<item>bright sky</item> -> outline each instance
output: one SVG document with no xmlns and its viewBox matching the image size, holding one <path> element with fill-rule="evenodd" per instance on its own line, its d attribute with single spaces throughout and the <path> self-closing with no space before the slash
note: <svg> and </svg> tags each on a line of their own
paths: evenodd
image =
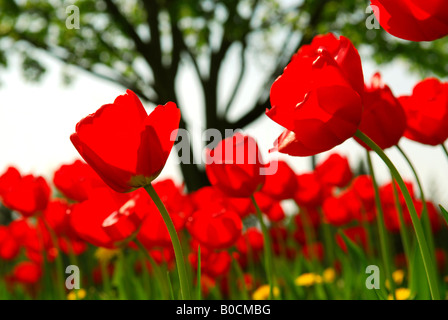
<svg viewBox="0 0 448 320">
<path fill-rule="evenodd" d="M 51 180 L 53 171 L 62 164 L 72 162 L 78 155 L 69 138 L 79 120 L 87 115 L 96 111 L 101 105 L 112 102 L 116 96 L 124 93 L 125 89 L 93 77 L 81 71 L 76 72 L 76 80 L 70 87 L 64 87 L 61 83 L 61 66 L 58 62 L 45 58 L 50 70 L 41 83 L 33 84 L 24 82 L 17 61 L 13 60 L 9 69 L 1 71 L 0 78 L 2 85 L 0 89 L 0 174 L 4 171 L 8 165 L 16 165 L 22 172 L 43 175 Z M 428 147 L 402 138 L 401 146 L 408 152 L 422 178 L 428 197 L 448 205 L 448 160 L 440 148 Z M 409 94 L 419 78 L 414 74 L 410 74 L 406 65 L 399 62 L 379 69 L 363 55 L 365 78 L 369 79 L 374 72 L 381 71 L 384 80 L 392 89 L 396 95 Z M 267 152 L 283 129 L 264 115 L 245 131 L 257 139 L 259 146 L 267 159 Z M 182 103 L 189 112 L 185 115 L 187 119 L 197 118 L 200 102 L 196 83 L 187 70 L 182 73 L 178 80 L 178 85 L 182 92 Z M 360 157 L 365 157 L 365 151 L 353 141 L 348 141 L 330 152 L 337 151 L 347 156 L 353 166 L 357 165 Z M 410 169 L 395 150 L 389 150 L 388 153 L 404 177 L 413 180 Z M 169 176 L 180 182 L 182 178 L 172 155 L 161 176 L 165 177 Z M 309 171 L 309 160 L 305 158 L 282 157 L 299 172 Z M 381 184 L 390 178 L 388 172 L 378 158 L 374 156 L 374 161 Z M 251 74 L 245 83 L 250 83 L 257 75 Z M 200 137 L 199 123 L 194 137 Z M 224 75 L 223 81 L 229 80 L 231 76 L 229 71 L 229 75 Z M 251 99 L 243 93 L 238 99 Z M 328 154 L 321 154 L 318 159 L 324 159 Z"/>
</svg>

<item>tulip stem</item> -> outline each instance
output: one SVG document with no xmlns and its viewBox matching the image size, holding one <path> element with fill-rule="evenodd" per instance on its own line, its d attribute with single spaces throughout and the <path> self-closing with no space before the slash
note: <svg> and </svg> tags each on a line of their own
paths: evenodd
<svg viewBox="0 0 448 320">
<path fill-rule="evenodd" d="M 415 168 L 410 159 L 401 147 L 397 144 L 397 148 L 407 162 L 413 173 L 420 191 L 420 197 L 422 202 L 423 208 L 421 216 L 422 221 L 424 230 L 428 240 L 428 245 L 431 253 L 434 257 L 435 246 L 434 245 L 434 239 L 431 227 L 426 200 L 421 181 L 419 177 Z"/>
<path fill-rule="evenodd" d="M 256 210 L 256 214 L 258 219 L 261 226 L 262 231 L 264 240 L 265 266 L 267 275 L 268 282 L 270 287 L 269 298 L 271 301 L 274 297 L 273 293 L 274 287 L 274 270 L 273 262 L 272 247 L 267 227 L 263 219 L 261 210 L 256 202 L 255 198 L 252 194 L 251 198 Z"/>
<path fill-rule="evenodd" d="M 385 227 L 384 214 L 378 186 L 375 175 L 375 173 L 370 154 L 368 150 L 366 152 L 368 165 L 370 174 L 372 178 L 372 182 L 374 187 L 376 208 L 377 208 L 377 220 L 382 258 L 384 266 L 386 272 L 386 276 L 389 282 L 392 295 L 395 300 L 395 284 L 393 280 L 391 267 L 392 269 L 391 257 L 389 249 L 390 246 L 387 232 Z"/>
<path fill-rule="evenodd" d="M 197 260 L 198 258 L 197 271 L 197 281 L 196 279 L 197 289 L 196 293 L 197 297 L 197 300 L 202 300 L 201 293 L 202 288 L 201 285 L 201 276 L 202 278 L 201 271 L 201 249 L 200 245 L 198 245 Z"/>
<path fill-rule="evenodd" d="M 441 144 L 440 144 L 443 150 L 447 157 L 448 157 L 448 150 L 443 143 Z"/>
<path fill-rule="evenodd" d="M 162 273 L 160 268 L 151 256 L 147 250 L 144 246 L 138 239 L 134 239 L 134 243 L 138 246 L 140 250 L 143 254 L 150 264 L 155 276 L 159 279 L 159 282 L 158 282 L 161 293 L 164 298 L 164 299 L 169 296 L 169 294 L 168 289 L 163 280 L 164 277 Z M 142 265 L 142 272 L 145 272 L 145 267 L 146 266 Z"/>
<path fill-rule="evenodd" d="M 322 226 L 323 235 L 327 257 L 327 262 L 332 266 L 335 260 L 335 258 L 334 251 L 335 253 L 334 245 L 333 236 L 330 224 L 325 220 L 325 216 L 321 207 L 318 209 L 322 223 L 321 228 Z M 309 223 L 309 228 L 312 228 L 311 223 Z M 308 221 L 309 222 L 309 219 L 307 219 Z"/>
<path fill-rule="evenodd" d="M 108 262 L 106 261 L 100 261 L 101 275 L 103 283 L 103 290 L 107 293 L 107 297 L 110 298 L 111 292 L 111 281 L 109 273 Z"/>
<path fill-rule="evenodd" d="M 157 194 L 153 186 L 150 184 L 145 187 L 145 189 L 152 199 L 157 207 L 164 221 L 169 233 L 172 243 L 175 255 L 178 272 L 179 280 L 180 280 L 181 294 L 183 300 L 190 300 L 190 293 L 187 274 L 185 264 L 185 262 L 181 245 L 177 232 L 169 214 L 163 203 L 160 198 Z"/>
<path fill-rule="evenodd" d="M 378 155 L 388 167 L 398 184 L 405 199 L 409 211 L 419 247 L 423 260 L 425 270 L 431 293 L 432 299 L 439 300 L 440 296 L 437 284 L 437 279 L 435 274 L 433 271 L 434 266 L 423 230 L 423 228 L 421 224 L 411 196 L 400 174 L 392 162 L 387 156 L 382 149 L 367 136 L 365 134 L 358 130 L 355 135 L 369 147 L 378 154 Z"/>
<path fill-rule="evenodd" d="M 400 226 L 400 234 L 408 267 L 411 273 L 412 272 L 411 268 L 412 266 L 410 262 L 411 256 L 410 242 L 408 236 L 404 218 L 403 211 L 400 201 L 398 191 L 395 183 L 396 183 L 394 179 L 392 177 L 392 185 L 394 197 L 395 204 L 398 214 Z"/>
<path fill-rule="evenodd" d="M 42 223 L 43 221 L 45 227 L 48 231 L 53 245 L 57 252 L 57 254 L 55 258 L 56 268 L 56 275 L 58 290 L 60 297 L 61 301 L 66 299 L 65 291 L 66 287 L 64 282 L 63 273 L 64 272 L 63 263 L 61 257 L 61 251 L 58 244 L 58 240 L 56 235 L 55 233 L 44 217 L 42 217 Z M 45 252 L 45 247 L 44 250 Z"/>
</svg>

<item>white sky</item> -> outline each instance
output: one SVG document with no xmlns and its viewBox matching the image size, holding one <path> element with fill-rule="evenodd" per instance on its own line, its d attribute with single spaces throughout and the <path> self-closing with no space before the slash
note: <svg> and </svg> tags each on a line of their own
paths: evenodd
<svg viewBox="0 0 448 320">
<path fill-rule="evenodd" d="M 125 89 L 93 77 L 81 71 L 75 73 L 77 78 L 71 86 L 65 88 L 61 83 L 61 65 L 53 60 L 45 58 L 49 71 L 41 83 L 31 84 L 24 81 L 17 61 L 13 60 L 9 69 L 0 71 L 0 79 L 2 83 L 0 90 L 0 174 L 10 165 L 15 165 L 25 173 L 39 174 L 51 179 L 53 171 L 61 164 L 70 162 L 79 157 L 69 138 L 79 120 L 87 115 L 96 111 L 101 105 L 112 102 L 116 96 L 124 93 Z M 440 148 L 428 147 L 402 138 L 401 144 L 415 164 L 422 178 L 428 198 L 434 198 L 446 206 L 448 203 L 448 160 Z M 392 89 L 396 95 L 409 94 L 420 77 L 409 73 L 406 64 L 399 63 L 379 68 L 369 61 L 367 57 L 363 57 L 365 78 L 369 79 L 374 72 L 381 71 L 384 80 Z M 273 142 L 283 129 L 264 115 L 245 131 L 257 139 L 260 148 L 267 158 L 267 152 L 272 146 Z M 186 69 L 178 79 L 178 85 L 182 92 L 181 102 L 187 109 L 186 119 L 197 119 L 200 103 L 196 81 L 191 78 L 191 73 Z M 359 158 L 365 156 L 364 150 L 353 141 L 348 141 L 333 150 L 348 156 L 352 165 L 357 166 Z M 388 153 L 404 177 L 413 180 L 410 169 L 395 150 L 389 150 Z M 282 157 L 299 172 L 309 171 L 309 158 Z M 182 178 L 173 158 L 171 157 L 161 176 L 165 177 L 169 176 L 180 182 Z M 374 161 L 381 184 L 389 178 L 388 171 L 378 158 L 374 156 Z M 246 80 L 246 85 L 257 81 L 256 75 L 252 70 Z M 232 78 L 232 69 L 222 78 L 223 82 Z M 196 140 L 200 135 L 201 118 L 196 129 Z M 243 91 L 238 100 L 249 99 Z M 318 159 L 326 157 L 323 153 Z M 245 110 L 236 110 L 237 114 Z M 233 57 L 228 62 L 231 66 Z"/>
</svg>

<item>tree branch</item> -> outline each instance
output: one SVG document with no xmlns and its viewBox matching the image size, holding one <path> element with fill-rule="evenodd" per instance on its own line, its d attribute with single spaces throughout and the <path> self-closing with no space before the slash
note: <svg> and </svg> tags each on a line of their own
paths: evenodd
<svg viewBox="0 0 448 320">
<path fill-rule="evenodd" d="M 245 57 L 246 47 L 246 43 L 244 40 L 241 45 L 241 51 L 240 58 L 241 64 L 240 71 L 238 77 L 238 78 L 232 91 L 232 94 L 227 103 L 223 116 L 226 117 L 230 111 L 232 105 L 239 90 L 246 71 L 246 61 Z"/>
<path fill-rule="evenodd" d="M 62 56 L 55 51 L 61 51 L 66 50 L 61 47 L 57 48 L 53 48 L 44 43 L 38 41 L 28 36 L 24 33 L 14 32 L 14 33 L 19 39 L 28 43 L 34 47 L 38 49 L 43 50 L 52 57 L 68 65 L 70 65 L 85 71 L 100 79 L 105 80 L 112 83 L 117 84 L 117 83 L 133 91 L 147 101 L 156 104 L 156 102 L 154 98 L 145 93 L 133 84 L 120 75 L 115 74 L 115 78 L 98 72 L 94 70 L 92 65 L 88 66 L 83 66 L 78 64 L 74 64 L 74 59 L 72 59 L 68 53 L 67 56 Z M 111 69 L 111 73 L 114 73 Z"/>
<path fill-rule="evenodd" d="M 321 15 L 324 10 L 325 6 L 330 0 L 320 0 L 311 16 L 310 21 L 299 43 L 296 48 L 293 52 L 297 52 L 301 46 L 310 42 L 314 36 L 315 30 L 320 20 Z M 234 128 L 243 128 L 255 120 L 264 113 L 266 109 L 270 108 L 270 102 L 269 96 L 263 101 L 259 101 L 243 116 L 235 122 L 231 123 Z M 274 71 L 269 78 L 272 81 L 268 84 L 270 86 L 275 78 L 276 79 L 282 72 L 285 64 L 278 64 Z M 264 92 L 269 92 L 269 87 L 264 87 Z"/>
</svg>

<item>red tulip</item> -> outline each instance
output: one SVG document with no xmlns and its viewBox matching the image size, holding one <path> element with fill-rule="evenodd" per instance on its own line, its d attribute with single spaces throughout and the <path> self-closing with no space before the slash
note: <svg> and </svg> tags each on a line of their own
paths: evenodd
<svg viewBox="0 0 448 320">
<path fill-rule="evenodd" d="M 225 194 L 230 197 L 241 198 L 249 197 L 261 189 L 265 181 L 265 176 L 262 171 L 265 166 L 262 162 L 261 155 L 256 142 L 253 138 L 237 133 L 234 136 L 227 138 L 219 143 L 216 148 L 210 151 L 207 159 L 206 172 L 211 184 L 219 189 Z"/>
<path fill-rule="evenodd" d="M 191 202 L 195 210 L 206 209 L 212 210 L 212 211 L 221 209 L 222 207 L 226 207 L 227 202 L 228 198 L 218 188 L 210 186 L 206 186 L 199 189 L 199 190 L 192 192 L 189 196 Z"/>
<path fill-rule="evenodd" d="M 347 158 L 342 156 L 338 154 L 331 154 L 325 161 L 317 165 L 315 169 L 315 174 L 322 184 L 331 187 L 335 186 L 341 188 L 346 186 L 350 182 L 353 177 L 353 173 L 352 172 Z"/>
<path fill-rule="evenodd" d="M 375 203 L 375 192 L 373 183 L 372 179 L 370 175 L 360 175 L 355 178 L 352 182 L 351 187 L 359 199 L 361 200 L 363 208 L 366 212 L 374 211 Z"/>
<path fill-rule="evenodd" d="M 254 194 L 254 196 L 255 200 L 262 213 L 266 213 L 267 212 L 271 209 L 275 202 L 275 200 L 269 196 L 261 192 L 258 192 Z"/>
<path fill-rule="evenodd" d="M 170 214 L 174 214 L 174 213 L 184 220 L 193 214 L 194 210 L 193 204 L 188 196 L 182 190 L 183 186 L 177 186 L 172 179 L 166 179 L 164 180 L 160 180 L 154 183 L 153 182 L 153 186 L 159 196 Z"/>
<path fill-rule="evenodd" d="M 396 0 L 392 1 L 388 0 L 371 0 L 371 4 L 376 17 L 383 28 L 389 33 L 399 38 L 412 41 L 432 41 L 443 37 L 448 34 L 448 3 L 444 0 Z"/>
<path fill-rule="evenodd" d="M 102 223 L 102 228 L 109 237 L 117 244 L 122 244 L 126 241 L 130 241 L 138 232 L 146 216 L 146 212 L 138 209 L 138 201 L 146 201 L 140 199 L 141 195 L 140 194 L 136 194 L 118 209 L 109 215 Z"/>
<path fill-rule="evenodd" d="M 76 125 L 76 133 L 71 135 L 71 141 L 84 159 L 111 188 L 118 192 L 128 192 L 150 184 L 161 172 L 166 162 L 174 142 L 173 135 L 178 128 L 181 113 L 174 103 L 170 102 L 163 106 L 158 106 L 149 116 L 138 98 L 132 91 L 127 90 L 126 94 L 116 98 L 113 104 L 104 105 L 99 110 L 83 119 Z"/>
<path fill-rule="evenodd" d="M 202 273 L 214 278 L 217 277 L 222 276 L 226 274 L 230 271 L 231 265 L 231 261 L 232 259 L 230 255 L 227 251 L 223 251 L 215 252 L 211 251 L 205 254 L 203 254 L 201 246 L 201 267 Z M 189 255 L 190 262 L 196 270 L 198 265 L 197 260 L 197 254 L 195 253 Z"/>
<path fill-rule="evenodd" d="M 267 176 L 261 192 L 266 194 L 275 199 L 279 201 L 281 200 L 290 199 L 294 197 L 295 190 L 297 189 L 297 180 L 295 172 L 291 169 L 289 165 L 284 161 L 279 160 L 277 163 L 277 169 L 276 173 Z"/>
<path fill-rule="evenodd" d="M 300 48 L 298 52 L 298 56 L 318 57 L 320 52 L 323 50 L 327 51 L 337 63 L 344 75 L 361 97 L 363 96 L 364 84 L 364 78 L 361 59 L 357 50 L 348 38 L 342 36 L 338 39 L 333 33 L 327 33 L 329 34 L 315 36 L 310 45 L 305 45 Z"/>
<path fill-rule="evenodd" d="M 234 245 L 241 235 L 243 225 L 241 219 L 237 213 L 222 208 L 222 209 L 218 211 L 202 210 L 196 211 L 192 216 L 188 218 L 187 228 L 191 235 L 195 239 L 203 246 L 214 249 L 225 249 Z"/>
<path fill-rule="evenodd" d="M 121 208 L 129 199 L 129 195 L 116 193 L 107 188 L 99 188 L 93 192 L 88 200 L 73 206 L 70 216 L 70 222 L 73 228 L 81 239 L 99 247 L 111 248 L 115 248 L 115 241 L 103 228 L 104 221 L 113 213 Z"/>
<path fill-rule="evenodd" d="M 328 189 L 323 186 L 321 182 L 317 177 L 315 172 L 308 173 L 297 175 L 298 187 L 295 194 L 294 199 L 299 206 L 312 207 L 316 207 L 321 205 L 324 199 L 328 192 Z"/>
<path fill-rule="evenodd" d="M 325 220 L 329 223 L 336 226 L 340 226 L 345 225 L 352 221 L 355 218 L 362 218 L 362 204 L 360 200 L 352 189 L 347 189 L 337 196 L 333 196 L 326 199 L 324 203 L 322 208 L 324 213 Z"/>
<path fill-rule="evenodd" d="M 163 219 L 153 201 L 145 194 L 143 198 L 147 200 L 140 203 L 141 209 L 145 211 L 147 215 L 142 225 L 139 233 L 137 237 L 140 242 L 148 249 L 152 249 L 154 247 L 160 247 L 171 248 L 171 238 Z M 153 184 L 154 188 L 165 205 L 176 230 L 179 231 L 184 228 L 186 220 L 194 211 L 194 205 L 189 197 L 181 193 L 180 188 L 176 186 L 172 180 L 163 180 Z"/>
<path fill-rule="evenodd" d="M 433 77 L 420 82 L 414 87 L 412 95 L 400 97 L 399 100 L 405 110 L 407 117 L 407 127 L 404 136 L 408 139 L 429 145 L 434 145 L 442 144 L 448 137 L 448 126 L 445 124 L 448 123 L 448 83 L 443 83 Z"/>
<path fill-rule="evenodd" d="M 0 259 L 10 261 L 8 260 L 13 260 L 19 255 L 20 251 L 20 245 L 11 233 L 8 227 L 0 225 Z"/>
<path fill-rule="evenodd" d="M 69 223 L 69 217 L 70 209 L 68 204 L 65 200 L 59 199 L 54 199 L 48 203 L 47 207 L 43 213 L 43 217 L 48 225 L 50 227 L 54 230 L 56 234 L 61 235 L 65 232 L 67 228 L 67 224 Z"/>
<path fill-rule="evenodd" d="M 20 181 L 21 175 L 19 171 L 16 168 L 12 167 L 8 167 L 6 171 L 0 176 L 0 197 L 2 197 L 5 193 L 11 189 L 16 182 Z"/>
<path fill-rule="evenodd" d="M 238 252 L 244 255 L 249 255 L 249 251 L 251 253 L 253 258 L 255 258 L 263 251 L 264 245 L 263 234 L 257 228 L 248 228 L 238 240 L 236 244 L 236 248 L 238 249 Z"/>
<path fill-rule="evenodd" d="M 250 198 L 227 198 L 226 201 L 228 205 L 229 209 L 235 212 L 243 219 L 249 215 L 255 213 L 255 208 Z"/>
<path fill-rule="evenodd" d="M 406 115 L 402 106 L 398 99 L 397 100 L 388 86 L 383 84 L 380 74 L 376 73 L 372 78 L 370 86 L 366 86 L 364 96 L 364 109 L 361 122 L 359 129 L 376 143 L 380 148 L 385 149 L 398 144 L 399 140 L 403 135 L 406 128 Z M 356 141 L 369 150 L 371 149 L 356 137 Z"/>
<path fill-rule="evenodd" d="M 356 49 L 348 39 L 344 37 L 338 39 L 332 34 L 316 37 L 310 46 L 306 46 L 297 53 L 285 69 L 283 74 L 275 81 L 271 88 L 270 96 L 272 108 L 265 113 L 271 119 L 286 128 L 275 144 L 274 150 L 294 156 L 311 156 L 329 150 L 350 138 L 356 133 L 360 122 L 362 113 L 363 75 L 360 57 Z"/>
<path fill-rule="evenodd" d="M 8 228 L 11 234 L 18 242 L 23 243 L 30 232 L 32 232 L 33 228 L 29 222 L 29 219 L 22 218 L 12 221 L 8 226 Z"/>
<path fill-rule="evenodd" d="M 170 235 L 162 217 L 153 202 L 150 200 L 144 205 L 146 206 L 147 216 L 145 220 L 141 226 L 140 232 L 138 233 L 137 238 L 147 249 L 151 249 L 155 247 L 162 247 L 171 248 L 172 244 Z M 178 232 L 183 229 L 185 223 L 185 219 L 176 213 L 168 209 L 170 216 L 175 228 Z"/>
<path fill-rule="evenodd" d="M 274 222 L 279 222 L 283 220 L 286 216 L 284 211 L 282 207 L 279 202 L 275 202 L 266 213 L 265 213 L 269 220 L 269 221 Z"/>
<path fill-rule="evenodd" d="M 33 215 L 41 211 L 45 210 L 49 200 L 51 192 L 50 188 L 46 181 L 43 177 L 36 177 L 32 175 L 27 175 L 18 179 L 11 187 L 8 191 L 3 194 L 3 201 L 5 206 L 13 210 L 20 212 L 23 216 L 28 217 Z"/>
<path fill-rule="evenodd" d="M 37 264 L 33 262 L 27 261 L 23 261 L 14 267 L 13 274 L 14 280 L 23 284 L 36 284 L 40 279 L 42 275 L 42 271 L 41 267 Z"/>
<path fill-rule="evenodd" d="M 87 164 L 77 159 L 75 162 L 71 164 L 63 165 L 55 172 L 53 180 L 55 185 L 64 195 L 73 200 L 80 202 L 88 199 L 88 195 L 94 188 L 105 187 L 104 183 L 91 167 Z"/>
</svg>

